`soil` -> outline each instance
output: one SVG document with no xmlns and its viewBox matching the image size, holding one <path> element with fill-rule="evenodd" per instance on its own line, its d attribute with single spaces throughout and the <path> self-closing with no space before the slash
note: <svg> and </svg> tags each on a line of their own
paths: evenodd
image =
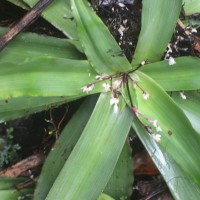
<svg viewBox="0 0 200 200">
<path fill-rule="evenodd" d="M 41 152 L 46 156 L 54 143 L 55 143 L 57 135 L 69 120 L 80 104 L 80 101 L 76 101 L 51 110 L 45 111 L 19 119 L 11 121 L 5 124 L 0 124 L 0 137 L 4 137 L 6 134 L 6 129 L 12 127 L 13 129 L 13 144 L 19 144 L 21 148 L 18 152 L 17 156 L 8 164 L 10 165 L 36 153 Z M 141 0 L 127 0 L 124 4 L 124 1 L 111 0 L 109 1 L 100 1 L 96 4 L 92 4 L 96 12 L 107 26 L 114 37 L 121 47 L 128 60 L 131 61 L 137 42 L 141 26 L 141 9 L 142 7 Z M 133 148 L 133 152 L 135 181 L 133 185 L 134 191 L 132 198 L 133 200 L 141 199 L 161 199 L 168 200 L 172 198 L 163 180 L 138 138 L 136 136 L 130 139 L 130 143 Z M 187 35 L 184 30 L 178 25 L 174 34 L 170 45 L 173 50 L 173 57 L 185 55 L 200 56 L 200 52 L 194 48 L 196 43 L 194 38 Z M 5 1 L 0 1 L 0 26 L 10 26 L 21 18 L 25 13 L 25 11 Z M 35 32 L 40 34 L 44 34 L 61 38 L 65 37 L 63 34 L 46 21 L 39 17 L 32 25 L 28 27 L 25 31 Z M 57 125 L 66 112 L 66 116 L 61 126 L 58 131 Z M 56 132 L 56 134 L 49 135 L 50 130 Z M 37 173 L 38 175 L 40 169 L 38 167 Z M 193 34 L 197 37 L 200 37 L 199 35 Z M 182 39 L 177 39 L 182 35 Z M 51 113 L 53 117 L 53 121 L 51 118 Z M 166 57 L 164 53 L 163 58 Z"/>
</svg>

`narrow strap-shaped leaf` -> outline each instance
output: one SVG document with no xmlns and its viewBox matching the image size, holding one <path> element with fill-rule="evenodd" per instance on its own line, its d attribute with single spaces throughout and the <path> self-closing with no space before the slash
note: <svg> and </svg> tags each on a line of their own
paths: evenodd
<svg viewBox="0 0 200 200">
<path fill-rule="evenodd" d="M 200 133 L 200 104 L 199 106 L 200 100 L 200 93 L 197 91 L 187 91 L 189 92 L 184 92 L 184 94 L 186 97 L 186 99 L 182 99 L 180 95 L 180 93 L 174 92 L 171 95 L 171 96 L 177 104 L 184 112 L 190 121 L 194 129 L 199 133 Z"/>
<path fill-rule="evenodd" d="M 143 97 L 143 93 L 139 87 L 136 88 L 136 93 L 138 101 L 138 111 L 142 113 L 149 120 L 157 120 L 156 125 L 161 128 L 157 134 L 161 134 L 161 139 L 159 143 L 162 147 L 180 166 L 200 187 L 200 173 L 199 169 L 200 159 L 199 155 L 200 153 L 200 135 L 198 135 L 192 127 L 189 121 L 182 110 L 178 107 L 175 103 L 164 91 L 160 86 L 149 77 L 141 72 L 137 72 L 141 82 L 138 82 L 139 85 L 144 91 L 150 95 L 146 101 Z M 149 126 L 152 124 L 143 119 L 143 122 Z M 156 133 L 155 127 L 154 129 L 152 125 L 152 131 Z"/>
<path fill-rule="evenodd" d="M 0 98 L 5 99 L 23 96 L 54 96 L 77 97 L 81 97 L 85 95 L 81 88 L 89 83 L 94 82 L 96 74 L 90 67 L 89 63 L 86 61 L 73 60 L 57 58 L 45 58 L 33 59 L 31 62 L 27 62 L 19 65 L 15 63 L 0 62 L 0 69 L 1 67 L 0 76 Z M 98 84 L 96 84 L 93 93 L 98 92 L 102 90 L 102 86 L 98 87 Z"/>
<path fill-rule="evenodd" d="M 110 178 L 118 159 L 128 133 L 132 122 L 133 116 L 128 107 L 126 107 L 123 112 L 115 113 L 112 106 L 110 106 L 110 94 L 101 94 L 101 95 L 91 116 L 81 136 L 55 182 L 48 195 L 46 200 L 53 200 L 57 199 L 68 200 L 73 200 L 82 199 L 93 200 L 98 198 L 105 187 Z"/>
<path fill-rule="evenodd" d="M 66 41 L 66 39 L 62 39 L 46 36 L 39 35 L 32 33 L 23 33 L 16 37 L 0 54 L 0 61 L 5 61 L 17 63 L 24 62 L 28 61 L 31 57 L 31 59 L 35 57 L 42 56 L 48 56 L 61 58 L 76 59 L 84 59 L 84 56 L 73 46 Z M 3 34 L 6 30 L 5 28 L 0 28 L 0 34 Z"/>
<path fill-rule="evenodd" d="M 66 126 L 62 132 L 61 136 L 59 138 L 59 144 L 54 147 L 54 148 L 49 154 L 46 160 L 39 178 L 36 189 L 34 195 L 34 200 L 38 200 L 45 199 L 48 193 L 59 173 L 63 167 L 70 154 L 72 150 L 79 138 L 92 112 L 96 102 L 97 97 L 89 97 L 91 98 L 87 98 L 87 99 L 77 111 L 69 122 Z"/>
<path fill-rule="evenodd" d="M 137 134 L 141 140 L 157 167 L 161 173 L 173 196 L 175 200 L 199 199 L 200 193 L 200 189 L 188 175 L 181 168 L 165 151 L 165 149 L 160 148 L 160 146 L 154 141 L 137 120 L 134 120 L 133 127 L 137 133 Z"/>
<path fill-rule="evenodd" d="M 69 4 L 69 0 L 65 1 L 66 0 L 55 0 L 50 6 L 42 12 L 42 15 L 44 19 L 45 19 L 59 30 L 63 32 L 65 35 L 71 39 L 77 39 L 77 35 L 76 28 L 71 12 Z M 39 0 L 22 0 L 31 7 L 33 7 L 38 1 Z"/>
<path fill-rule="evenodd" d="M 129 199 L 132 193 L 133 176 L 133 160 L 131 155 L 131 151 L 132 151 L 128 142 L 125 142 L 124 146 L 121 153 L 114 170 L 110 179 L 104 191 L 104 193 L 108 194 L 114 198 L 117 199 Z"/>
<path fill-rule="evenodd" d="M 134 56 L 132 63 L 132 67 L 133 66 L 137 65 L 143 61 L 148 60 L 152 62 L 160 60 L 161 57 L 166 48 L 169 41 L 173 33 L 177 20 L 179 16 L 182 4 L 182 0 L 143 0 L 142 15 L 142 26 Z"/>
<path fill-rule="evenodd" d="M 52 107 L 55 107 L 68 102 L 76 99 L 76 97 L 71 97 L 73 98 L 67 97 L 69 98 L 65 97 L 21 97 L 17 98 L 14 98 L 2 100 L 0 100 L 0 122 L 8 121 L 11 120 L 29 115 L 34 113 L 39 112 L 43 110 L 46 110 Z"/>
<path fill-rule="evenodd" d="M 143 72 L 152 78 L 158 83 L 167 91 L 193 90 L 200 89 L 200 60 L 199 58 L 191 57 L 180 57 L 175 59 L 176 63 L 177 64 L 171 65 L 169 65 L 167 61 L 156 62 L 156 63 L 146 65 L 141 68 L 142 73 Z"/>
<path fill-rule="evenodd" d="M 86 55 L 94 68 L 100 74 L 104 73 L 109 74 L 116 72 L 126 71 L 131 69 L 131 66 L 118 45 L 107 28 L 100 19 L 91 9 L 87 4 L 85 0 L 71 0 L 72 9 L 73 15 L 76 21 L 79 38 L 81 42 Z"/>
</svg>

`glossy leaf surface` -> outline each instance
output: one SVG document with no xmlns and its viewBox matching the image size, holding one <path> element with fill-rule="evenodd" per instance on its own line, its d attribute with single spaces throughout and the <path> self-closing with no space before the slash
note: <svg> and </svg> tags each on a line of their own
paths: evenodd
<svg viewBox="0 0 200 200">
<path fill-rule="evenodd" d="M 143 0 L 142 13 L 142 26 L 135 52 L 133 61 L 132 62 L 132 66 L 135 66 L 146 60 L 152 62 L 159 61 L 166 48 L 171 38 L 177 21 L 179 16 L 182 4 L 182 0 L 169 0 L 165 1 L 157 0 Z"/>
<path fill-rule="evenodd" d="M 150 64 L 143 66 L 140 70 L 152 78 L 158 83 L 167 91 L 172 91 L 191 90 L 200 89 L 200 60 L 199 58 L 191 57 L 180 57 L 175 59 L 176 63 L 176 64 L 172 65 L 168 65 L 168 61 L 155 62 L 157 63 Z"/>
<path fill-rule="evenodd" d="M 0 98 L 5 99 L 23 96 L 63 96 L 72 98 L 77 97 L 81 97 L 85 95 L 81 88 L 86 85 L 94 81 L 95 81 L 96 72 L 92 71 L 89 72 L 90 67 L 87 61 L 71 60 L 67 59 L 49 58 L 45 57 L 32 60 L 31 62 L 27 62 L 22 64 L 9 63 L 5 62 L 0 63 L 1 72 L 0 73 L 0 86 L 1 84 L 0 93 Z M 102 90 L 101 83 L 99 88 L 96 84 L 93 92 L 98 92 Z"/>
<path fill-rule="evenodd" d="M 60 173 L 49 193 L 46 199 L 48 200 L 59 199 L 65 200 L 90 199 L 97 199 L 105 187 L 113 171 L 129 131 L 132 121 L 132 114 L 128 108 L 126 107 L 123 112 L 114 113 L 113 107 L 109 104 L 110 98 L 110 93 L 101 95 L 91 116 L 80 138 Z M 80 170 L 80 165 L 83 170 Z"/>
<path fill-rule="evenodd" d="M 173 196 L 175 200 L 183 200 L 194 199 L 198 199 L 200 195 L 200 189 L 193 181 L 181 168 L 165 151 L 165 149 L 161 148 L 160 147 L 150 136 L 137 120 L 134 120 L 133 127 L 137 133 L 137 134 L 141 140 L 149 154 L 153 160 L 157 167 L 161 173 Z"/>
<path fill-rule="evenodd" d="M 164 91 L 159 85 L 147 76 L 141 72 L 137 72 L 140 79 L 139 85 L 136 89 L 137 101 L 138 105 L 137 107 L 138 111 L 142 113 L 140 117 L 143 122 L 144 123 L 152 127 L 152 131 L 156 133 L 155 128 L 146 120 L 157 120 L 157 125 L 161 127 L 162 131 L 157 133 L 161 135 L 161 140 L 159 141 L 159 145 L 178 163 L 185 172 L 189 174 L 194 181 L 200 186 L 200 174 L 199 169 L 200 159 L 199 154 L 200 148 L 200 137 L 195 131 L 192 127 L 189 121 L 183 112 L 174 102 Z M 149 93 L 149 99 L 144 100 L 143 93 L 139 87 L 147 93 Z"/>
<path fill-rule="evenodd" d="M 120 72 L 131 69 L 131 66 L 128 61 L 123 55 L 123 53 L 113 37 L 112 36 L 108 29 L 103 23 L 100 19 L 91 9 L 86 3 L 86 1 L 82 0 L 71 0 L 73 16 L 74 16 L 77 24 L 77 28 L 80 40 L 82 44 L 85 53 L 89 61 L 96 71 L 101 74 L 103 73 L 107 74 L 111 74 L 115 72 Z M 101 40 L 99 43 L 99 38 Z"/>
<path fill-rule="evenodd" d="M 64 39 L 62 39 L 46 36 L 39 35 L 32 33 L 23 33 L 18 36 L 7 46 L 5 48 L 0 54 L 0 60 L 3 61 L 13 62 L 15 63 L 26 62 L 33 58 L 40 56 L 48 56 L 60 58 L 77 59 L 82 59 L 84 58 L 83 54 L 82 54 Z M 0 34 L 2 35 L 6 32 L 6 28 L 0 28 Z"/>
<path fill-rule="evenodd" d="M 59 143 L 56 145 L 54 147 L 48 156 L 46 160 L 39 178 L 37 186 L 34 195 L 34 200 L 38 200 L 45 199 L 48 193 L 59 173 L 63 167 L 71 152 L 78 140 L 84 128 L 87 123 L 95 105 L 97 97 L 91 97 L 86 100 L 73 116 L 62 132 L 61 136 L 59 138 Z M 52 168 L 54 169 L 52 172 Z M 51 171 L 50 175 L 49 171 Z"/>
<path fill-rule="evenodd" d="M 187 91 L 189 92 L 184 92 L 184 94 L 186 97 L 186 99 L 185 100 L 181 98 L 180 93 L 172 93 L 171 96 L 180 108 L 182 108 L 182 109 L 190 121 L 194 129 L 199 133 L 200 133 L 200 104 L 199 106 L 200 100 L 200 93 L 197 91 Z"/>
</svg>

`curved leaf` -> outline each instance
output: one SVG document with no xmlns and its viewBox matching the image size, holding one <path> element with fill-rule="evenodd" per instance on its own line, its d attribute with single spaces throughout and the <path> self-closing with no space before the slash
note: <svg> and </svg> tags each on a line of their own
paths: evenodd
<svg viewBox="0 0 200 200">
<path fill-rule="evenodd" d="M 172 93 L 171 96 L 177 104 L 184 112 L 190 121 L 194 129 L 199 133 L 200 133 L 200 105 L 199 107 L 200 99 L 200 93 L 197 91 L 188 91 L 190 92 L 185 92 L 184 95 L 185 95 L 187 99 L 185 100 L 181 98 L 179 93 Z"/>
<path fill-rule="evenodd" d="M 200 189 L 193 181 L 170 156 L 161 148 L 159 146 L 150 136 L 137 120 L 134 120 L 133 127 L 137 133 L 137 134 L 141 140 L 157 167 L 161 173 L 171 192 L 175 200 L 183 200 L 194 199 L 198 199 L 200 195 Z"/>
<path fill-rule="evenodd" d="M 77 24 L 77 28 L 80 39 L 84 50 L 87 57 L 91 64 L 98 73 L 103 74 L 101 73 L 111 74 L 115 72 L 120 72 L 130 70 L 131 66 L 125 56 L 121 55 L 123 53 L 113 37 L 107 28 L 96 14 L 89 7 L 84 0 L 71 0 L 72 10 L 74 16 Z M 99 43 L 99 39 L 101 40 Z"/>
<path fill-rule="evenodd" d="M 5 48 L 0 54 L 0 58 L 1 62 L 4 61 L 12 62 L 16 63 L 25 62 L 35 57 L 42 56 L 48 56 L 60 58 L 77 59 L 83 59 L 85 58 L 83 54 L 82 54 L 73 46 L 65 39 L 61 39 L 52 37 L 39 35 L 32 33 L 23 33 L 18 36 L 7 46 Z M 4 33 L 6 29 L 0 27 L 0 34 Z"/>
<path fill-rule="evenodd" d="M 152 62 L 160 60 L 160 59 L 166 48 L 169 41 L 172 36 L 175 26 L 179 16 L 182 4 L 182 0 L 143 0 L 142 15 L 142 26 L 137 46 L 135 51 L 134 58 L 132 62 L 132 66 L 137 65 L 143 61 L 148 60 Z"/>
<path fill-rule="evenodd" d="M 76 28 L 71 12 L 69 5 L 66 1 L 60 0 L 56 0 L 52 2 L 51 5 L 42 12 L 42 16 L 54 26 L 59 30 L 63 32 L 65 35 L 71 39 L 77 39 L 77 35 Z M 22 0 L 31 7 L 33 7 L 38 1 L 39 0 Z"/>
<path fill-rule="evenodd" d="M 73 150 L 55 182 L 50 191 L 46 199 L 47 200 L 56 200 L 54 199 L 70 200 L 85 199 L 90 200 L 97 199 L 105 187 L 110 178 L 120 154 L 131 125 L 133 117 L 129 109 L 126 107 L 123 112 L 114 113 L 113 107 L 109 104 L 110 97 L 110 93 L 101 95 L 91 116 L 79 140 Z M 80 170 L 80 166 L 83 170 Z"/>
<path fill-rule="evenodd" d="M 76 99 L 75 97 L 69 98 L 71 97 L 65 98 L 67 97 L 21 97 L 17 98 L 12 98 L 10 99 L 0 100 L 0 123 L 22 117 L 38 112 L 52 108 Z"/>
<path fill-rule="evenodd" d="M 23 96 L 63 96 L 72 98 L 76 97 L 81 97 L 85 95 L 81 88 L 85 85 L 89 84 L 95 80 L 96 73 L 93 70 L 89 71 L 90 67 L 87 61 L 71 60 L 67 59 L 55 58 L 50 58 L 46 57 L 32 60 L 31 62 L 27 62 L 19 65 L 14 63 L 0 62 L 0 66 L 1 70 L 0 75 L 0 98 L 5 99 Z M 103 90 L 99 87 L 96 83 L 93 93 Z"/>
<path fill-rule="evenodd" d="M 139 87 L 136 88 L 137 102 L 138 104 L 137 109 L 147 118 L 151 120 L 158 120 L 158 126 L 160 126 L 162 130 L 159 134 L 161 135 L 161 139 L 159 143 L 162 147 L 179 165 L 185 172 L 189 174 L 196 184 L 200 185 L 200 173 L 199 169 L 200 159 L 199 155 L 200 151 L 200 137 L 194 130 L 191 125 L 189 121 L 183 112 L 175 103 L 164 91 L 159 85 L 150 78 L 141 72 L 138 71 L 137 73 L 140 79 L 140 82 L 138 82 Z M 147 92 L 150 96 L 148 100 L 143 100 L 143 91 Z M 150 126 L 150 122 L 147 123 L 147 119 L 145 119 L 140 115 L 141 120 L 146 124 Z M 152 132 L 156 132 L 152 125 Z"/>
<path fill-rule="evenodd" d="M 175 65 L 170 66 L 167 61 L 155 62 L 157 63 L 150 64 L 143 66 L 140 70 L 152 78 L 158 83 L 167 91 L 174 91 L 189 90 L 193 90 L 200 89 L 200 60 L 199 58 L 191 57 L 180 57 L 175 59 L 176 63 Z"/>
<path fill-rule="evenodd" d="M 42 171 L 40 175 L 34 195 L 34 200 L 38 200 L 45 199 L 48 193 L 59 173 L 63 167 L 71 152 L 78 140 L 85 126 L 86 125 L 95 105 L 97 97 L 93 97 L 91 98 L 87 98 L 86 100 L 73 116 L 62 132 L 61 136 L 59 138 L 59 144 L 55 145 L 54 149 L 50 152 L 44 164 Z M 53 171 L 50 169 L 54 169 Z M 51 171 L 50 175 L 49 171 Z"/>
</svg>

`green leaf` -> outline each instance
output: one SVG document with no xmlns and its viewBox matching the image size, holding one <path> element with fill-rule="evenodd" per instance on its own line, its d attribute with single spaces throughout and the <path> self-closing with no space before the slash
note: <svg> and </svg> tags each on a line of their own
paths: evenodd
<svg viewBox="0 0 200 200">
<path fill-rule="evenodd" d="M 79 36 L 81 42 L 86 55 L 91 64 L 95 69 L 98 73 L 103 74 L 101 73 L 111 74 L 115 72 L 120 72 L 130 70 L 131 66 L 125 56 L 121 55 L 123 53 L 113 37 L 107 28 L 100 19 L 91 9 L 87 4 L 86 6 L 86 1 L 75 0 L 71 0 L 72 9 L 73 15 L 75 19 L 77 24 L 77 28 Z"/>
<path fill-rule="evenodd" d="M 200 60 L 199 58 L 191 57 L 180 57 L 175 59 L 176 63 L 175 65 L 170 66 L 167 61 L 155 62 L 157 63 L 150 64 L 143 66 L 140 70 L 152 78 L 158 83 L 167 91 L 193 90 L 200 89 Z"/>
<path fill-rule="evenodd" d="M 200 108 L 199 104 L 200 100 L 200 93 L 197 91 L 187 91 L 189 92 L 184 92 L 185 97 L 188 99 L 184 100 L 181 98 L 179 93 L 172 92 L 171 96 L 173 99 L 177 104 L 184 112 L 190 121 L 194 129 L 199 133 L 200 133 Z"/>
<path fill-rule="evenodd" d="M 0 75 L 0 98 L 5 99 L 23 96 L 63 96 L 72 98 L 76 97 L 81 97 L 85 95 L 81 88 L 86 85 L 94 81 L 96 74 L 90 67 L 87 61 L 71 60 L 67 59 L 55 58 L 49 58 L 45 57 L 32 60 L 31 62 L 27 62 L 19 65 L 14 63 L 0 62 L 0 66 L 1 70 Z M 100 92 L 102 88 L 101 84 L 96 84 L 93 93 Z"/>
<path fill-rule="evenodd" d="M 15 4 L 15 5 L 20 7 L 24 9 L 29 9 L 29 8 L 26 3 L 25 3 L 21 0 L 6 0 L 9 2 Z"/>
<path fill-rule="evenodd" d="M 117 199 L 129 199 L 132 193 L 133 175 L 133 160 L 131 154 L 131 149 L 128 143 L 129 142 L 125 142 L 124 146 L 121 153 L 114 170 L 112 175 L 110 179 L 105 188 L 104 193 L 108 194 L 114 198 Z"/>
<path fill-rule="evenodd" d="M 40 175 L 34 195 L 34 200 L 38 200 L 45 199 L 48 193 L 59 173 L 62 169 L 71 152 L 78 140 L 85 126 L 86 125 L 95 105 L 96 101 L 97 98 L 93 96 L 94 97 L 87 98 L 86 100 L 73 116 L 69 123 L 66 126 L 62 132 L 61 136 L 59 138 L 59 144 L 55 145 L 55 146 L 49 154 L 44 164 L 42 171 Z M 53 171 L 50 169 L 54 169 Z M 49 171 L 51 171 L 50 175 Z"/>
<path fill-rule="evenodd" d="M 46 199 L 47 200 L 51 200 L 60 199 L 64 200 L 91 199 L 97 199 L 105 187 L 110 178 L 118 159 L 128 133 L 132 122 L 133 116 L 129 109 L 126 107 L 123 112 L 114 113 L 113 107 L 109 103 L 111 94 L 107 93 L 101 95 L 91 116 L 80 138 L 51 189 Z M 83 170 L 80 170 L 80 166 Z"/>
<path fill-rule="evenodd" d="M 169 0 L 165 1 L 157 0 L 143 0 L 142 15 L 142 26 L 134 56 L 134 58 L 132 62 L 132 66 L 135 66 L 146 60 L 152 62 L 159 61 L 166 48 L 171 38 L 177 21 L 179 16 L 182 4 L 182 0 Z"/>
<path fill-rule="evenodd" d="M 13 62 L 16 63 L 25 62 L 35 57 L 42 56 L 48 56 L 60 58 L 77 59 L 83 59 L 84 55 L 82 54 L 65 39 L 60 39 L 52 37 L 39 35 L 31 33 L 23 33 L 18 36 L 0 53 L 0 60 L 3 61 Z M 5 28 L 0 28 L 0 34 L 3 34 L 6 30 Z"/>
<path fill-rule="evenodd" d="M 160 148 L 160 147 L 150 136 L 141 125 L 138 120 L 134 120 L 133 127 L 139 137 L 153 160 L 157 167 L 161 173 L 171 192 L 175 200 L 183 200 L 194 199 L 198 199 L 200 195 L 200 189 L 193 181 L 181 168 L 165 151 L 165 149 Z"/>
<path fill-rule="evenodd" d="M 69 4 L 69 0 L 67 0 L 67 2 L 64 0 L 57 0 L 53 1 L 42 13 L 42 17 L 48 21 L 59 30 L 63 32 L 65 35 L 71 39 L 77 39 L 77 36 L 76 27 L 73 19 L 72 16 Z M 39 0 L 22 0 L 31 7 L 33 7 L 38 1 Z"/>
<path fill-rule="evenodd" d="M 200 1 L 198 0 L 183 0 L 184 9 L 186 14 L 187 15 L 191 15 L 197 13 L 195 14 L 199 14 L 200 12 Z"/>
<path fill-rule="evenodd" d="M 163 131 L 158 133 L 161 135 L 161 139 L 159 143 L 162 147 L 179 165 L 194 181 L 198 185 L 200 186 L 200 173 L 199 169 L 200 159 L 199 155 L 200 151 L 199 144 L 200 146 L 200 137 L 194 130 L 191 125 L 189 121 L 183 112 L 175 103 L 164 91 L 159 85 L 150 78 L 141 72 L 137 72 L 140 79 L 139 85 L 136 90 L 138 101 L 138 111 L 142 113 L 140 117 L 144 116 L 149 119 L 154 120 L 158 120 L 158 126 L 160 126 Z M 143 91 L 144 91 L 150 94 L 148 101 L 143 99 Z M 150 123 L 147 123 L 147 120 L 142 117 L 144 123 L 150 126 Z M 155 129 L 151 125 L 153 132 L 156 133 Z M 142 88 L 142 92 L 140 88 Z"/>
<path fill-rule="evenodd" d="M 28 179 L 22 178 L 16 178 L 0 177 L 0 192 L 1 200 L 11 200 L 18 199 L 19 196 L 24 197 L 24 200 L 26 200 L 31 199 L 33 191 L 33 189 L 32 188 L 20 189 L 15 188 L 17 184 L 19 184 L 27 180 Z"/>
<path fill-rule="evenodd" d="M 106 194 L 102 193 L 98 199 L 99 200 L 114 200 L 114 199 Z"/>
<path fill-rule="evenodd" d="M 52 108 L 68 102 L 73 100 L 76 98 L 56 97 L 20 97 L 18 98 L 14 98 L 10 99 L 0 100 L 0 122 L 8 121 L 11 120 L 22 117 L 38 112 Z"/>
</svg>

